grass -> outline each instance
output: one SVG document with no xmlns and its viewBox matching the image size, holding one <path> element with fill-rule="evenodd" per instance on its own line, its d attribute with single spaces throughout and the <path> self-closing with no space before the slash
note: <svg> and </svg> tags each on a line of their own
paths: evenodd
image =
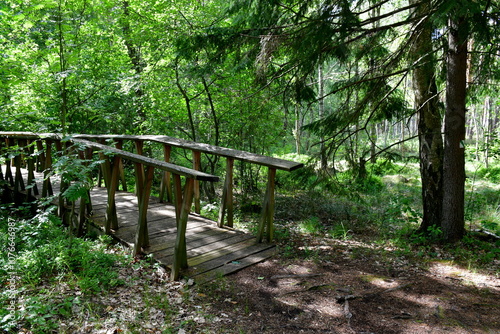
<svg viewBox="0 0 500 334">
<path fill-rule="evenodd" d="M 472 232 L 478 228 L 500 235 L 500 188 L 495 182 L 497 173 L 475 172 L 479 168 L 469 163 L 467 174 L 476 176 L 468 179 L 466 186 L 466 218 L 468 234 L 460 243 L 442 246 L 439 242 L 441 235 L 440 228 L 432 229 L 427 236 L 414 234 L 420 224 L 422 215 L 421 206 L 421 188 L 418 164 L 393 164 L 388 166 L 388 174 L 383 176 L 375 175 L 363 181 L 355 187 L 351 187 L 353 181 L 346 176 L 339 176 L 338 191 L 318 190 L 296 192 L 292 195 L 277 196 L 276 234 L 280 249 L 287 257 L 309 257 L 314 246 L 312 239 L 319 236 L 342 241 L 352 240 L 365 241 L 376 245 L 379 253 L 387 252 L 389 256 L 402 256 L 413 257 L 425 262 L 435 259 L 450 259 L 463 266 L 479 270 L 489 269 L 494 262 L 500 260 L 500 242 L 493 240 L 483 240 Z M 379 167 L 376 174 L 385 174 Z M 350 192 L 343 191 L 350 188 Z"/>
</svg>

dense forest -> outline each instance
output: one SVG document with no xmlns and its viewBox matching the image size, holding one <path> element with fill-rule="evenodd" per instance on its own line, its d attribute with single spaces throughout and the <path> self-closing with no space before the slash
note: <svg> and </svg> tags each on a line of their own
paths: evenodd
<svg viewBox="0 0 500 334">
<path fill-rule="evenodd" d="M 471 242 L 471 233 L 479 231 L 492 240 L 480 253 L 491 254 L 477 261 L 491 265 L 498 278 L 498 236 L 500 232 L 500 199 L 496 185 L 500 179 L 500 100 L 497 92 L 500 81 L 500 2 L 496 0 L 234 0 L 230 1 L 210 0 L 0 0 L 0 131 L 31 131 L 36 133 L 89 134 L 163 135 L 303 162 L 305 167 L 292 173 L 277 175 L 277 238 L 283 252 L 296 255 L 288 241 L 290 221 L 303 219 L 301 232 L 324 230 L 334 239 L 347 239 L 359 229 L 366 233 L 383 234 L 386 242 L 398 229 L 397 242 L 413 242 L 424 247 L 423 253 L 441 253 L 433 247 L 455 247 L 457 242 Z M 263 192 L 263 176 L 257 168 L 237 163 L 236 182 L 241 224 L 254 212 L 255 193 Z M 204 214 L 216 215 L 219 187 L 203 187 Z M 219 160 L 204 156 L 203 172 L 222 175 L 225 165 Z M 380 220 L 365 213 L 381 206 Z M 188 165 L 186 155 L 173 159 Z M 11 329 L 4 318 L 0 323 L 4 329 Z M 148 153 L 161 157 L 161 152 L 150 149 Z M 388 187 L 386 180 L 398 181 Z M 36 320 L 26 320 L 34 327 Z"/>
</svg>

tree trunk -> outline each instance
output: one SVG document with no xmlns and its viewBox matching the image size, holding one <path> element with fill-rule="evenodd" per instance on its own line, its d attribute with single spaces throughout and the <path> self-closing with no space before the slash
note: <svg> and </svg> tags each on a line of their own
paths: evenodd
<svg viewBox="0 0 500 334">
<path fill-rule="evenodd" d="M 465 159 L 465 150 L 464 146 L 465 130 L 467 59 L 467 23 L 464 17 L 450 18 L 448 38 L 449 48 L 447 60 L 447 78 L 445 124 L 445 144 L 443 178 L 443 214 L 442 227 L 444 240 L 448 242 L 458 241 L 463 237 L 465 229 L 464 212 Z"/>
<path fill-rule="evenodd" d="M 423 219 L 420 226 L 419 231 L 426 233 L 431 226 L 441 227 L 443 188 L 442 178 L 443 168 L 443 143 L 441 131 L 442 128 L 434 66 L 432 44 L 432 27 L 430 22 L 424 21 L 418 24 L 415 29 L 416 38 L 412 46 L 412 54 L 419 63 L 413 73 L 413 83 L 415 94 L 415 105 L 417 110 L 420 164 L 420 169 L 422 185 Z M 416 10 L 417 17 L 430 10 L 430 1 L 424 1 Z M 411 0 L 416 3 L 419 0 Z"/>
<path fill-rule="evenodd" d="M 323 66 L 321 63 L 318 68 L 318 77 L 319 85 L 318 89 L 319 101 L 319 118 L 320 120 L 324 118 L 324 85 Z M 326 150 L 324 142 L 324 138 L 322 135 L 320 138 L 320 151 L 321 169 L 326 171 L 327 167 L 327 161 Z"/>
<path fill-rule="evenodd" d="M 132 33 L 130 25 L 130 15 L 129 6 L 130 6 L 128 1 L 122 1 L 123 12 L 122 27 L 125 47 L 126 46 L 129 58 L 132 64 L 132 66 L 136 74 L 137 80 L 136 86 L 134 92 L 135 96 L 137 100 L 137 113 L 139 117 L 140 122 L 139 127 L 147 120 L 143 105 L 144 105 L 144 99 L 145 93 L 142 87 L 142 75 L 146 66 L 145 62 L 141 56 L 140 50 L 135 44 L 132 37 Z"/>
</svg>

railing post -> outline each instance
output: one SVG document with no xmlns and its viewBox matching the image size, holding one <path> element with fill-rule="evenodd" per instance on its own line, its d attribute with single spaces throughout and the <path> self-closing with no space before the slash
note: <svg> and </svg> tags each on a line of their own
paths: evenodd
<svg viewBox="0 0 500 334">
<path fill-rule="evenodd" d="M 113 157 L 113 162 L 109 161 L 111 160 L 105 156 L 104 152 L 100 152 L 100 159 L 105 161 L 102 165 L 102 171 L 108 196 L 107 201 L 106 218 L 105 227 L 105 231 L 107 234 L 111 233 L 111 229 L 118 229 L 118 222 L 117 217 L 115 197 L 116 189 L 118 181 L 118 164 L 120 157 L 117 156 Z"/>
<path fill-rule="evenodd" d="M 163 175 L 161 181 L 159 198 L 161 203 L 162 203 L 164 202 L 165 192 L 167 197 L 166 200 L 168 202 L 172 202 L 173 198 L 171 182 L 171 176 L 170 172 L 164 170 Z M 166 162 L 170 162 L 171 150 L 171 146 L 164 143 L 163 147 L 164 157 L 164 161 Z"/>
<path fill-rule="evenodd" d="M 11 167 L 12 161 L 12 160 L 9 156 L 8 149 L 9 151 L 10 143 L 10 138 L 6 137 L 5 138 L 6 150 L 6 154 L 5 161 L 6 165 L 5 180 L 9 182 L 10 186 L 14 186 L 14 180 Z"/>
<path fill-rule="evenodd" d="M 43 147 L 43 143 L 41 139 L 36 139 L 36 144 L 38 152 L 37 155 L 36 171 L 39 172 L 43 172 L 45 169 L 45 152 Z"/>
<path fill-rule="evenodd" d="M 226 161 L 226 174 L 219 214 L 218 224 L 219 228 L 224 226 L 224 219 L 227 211 L 227 226 L 233 227 L 233 175 L 234 159 L 228 157 Z"/>
<path fill-rule="evenodd" d="M 67 182 L 66 182 L 61 173 L 60 187 L 60 191 L 58 197 L 58 216 L 62 218 L 64 222 L 65 216 L 65 203 L 64 199 L 62 195 L 65 191 L 67 188 Z M 62 156 L 65 152 L 64 153 L 63 146 L 61 140 L 55 140 L 55 145 L 57 153 L 58 154 Z"/>
<path fill-rule="evenodd" d="M 201 212 L 200 197 L 200 183 L 198 180 L 194 180 L 194 203 L 195 207 L 194 211 L 198 214 Z M 199 151 L 193 151 L 193 169 L 197 171 L 201 171 L 201 152 Z"/>
<path fill-rule="evenodd" d="M 3 138 L 0 138 L 0 157 L 2 157 L 4 155 L 3 146 L 4 141 L 2 140 L 1 139 Z M 4 179 L 3 170 L 2 172 L 1 163 L 0 166 L 0 180 L 6 180 Z"/>
<path fill-rule="evenodd" d="M 14 164 L 16 168 L 15 175 L 15 180 L 14 191 L 17 192 L 24 191 L 25 189 L 24 181 L 23 179 L 21 170 L 22 166 L 22 155 L 21 151 L 24 150 L 25 145 L 25 141 L 21 139 L 17 141 L 17 142 L 19 150 L 18 154 L 15 155 L 14 160 Z"/>
<path fill-rule="evenodd" d="M 53 194 L 53 190 L 50 178 L 50 174 L 52 166 L 52 140 L 48 139 L 46 139 L 45 160 L 43 166 L 44 164 L 44 172 L 43 170 L 44 177 L 42 189 L 42 197 L 52 196 Z"/>
<path fill-rule="evenodd" d="M 135 140 L 136 153 L 142 156 L 143 154 L 143 150 L 144 142 L 141 140 Z M 141 180 L 144 180 L 145 179 L 145 175 L 143 166 L 141 164 L 139 169 L 136 169 L 136 181 L 137 179 L 138 173 L 140 174 Z M 138 197 L 138 191 L 141 186 L 141 185 L 136 182 L 136 186 L 135 193 Z"/>
<path fill-rule="evenodd" d="M 90 189 L 87 189 L 86 196 L 82 196 L 80 199 L 80 203 L 78 217 L 77 236 L 82 236 L 83 234 L 85 223 L 87 218 L 87 214 L 90 214 L 92 211 L 92 206 L 90 193 Z M 87 167 L 89 163 L 87 161 L 92 159 L 92 151 L 90 148 L 86 148 L 83 150 L 78 150 L 78 156 L 80 160 L 86 160 L 84 163 Z"/>
<path fill-rule="evenodd" d="M 138 224 L 134 247 L 134 257 L 141 252 L 141 248 L 149 245 L 149 238 L 147 224 L 147 212 L 151 190 L 152 182 L 154 174 L 154 167 L 150 166 L 146 167 L 145 179 L 141 179 L 140 170 L 144 171 L 143 165 L 139 163 L 135 163 L 136 176 L 138 176 L 137 181 L 139 188 L 137 192 L 138 196 L 139 213 Z"/>
<path fill-rule="evenodd" d="M 275 181 L 276 169 L 269 167 L 268 170 L 268 178 L 267 187 L 263 204 L 262 212 L 262 216 L 259 227 L 257 238 L 257 242 L 262 242 L 262 238 L 265 231 L 267 241 L 272 241 L 274 237 L 274 221 L 275 199 Z"/>
<path fill-rule="evenodd" d="M 33 155 L 34 153 L 34 146 L 33 148 L 34 143 L 29 141 L 27 143 L 28 152 L 27 161 L 28 172 L 27 183 L 28 187 L 27 192 L 27 198 L 28 200 L 31 195 L 31 189 L 33 189 L 33 193 L 36 197 L 39 193 L 37 185 L 35 181 L 35 174 L 34 176 L 35 168 L 35 163 Z"/>
<path fill-rule="evenodd" d="M 174 256 L 171 274 L 171 280 L 178 280 L 180 275 L 180 269 L 187 268 L 186 236 L 187 222 L 191 207 L 193 199 L 194 189 L 194 180 L 190 178 L 186 178 L 186 182 L 183 196 L 182 205 L 180 213 L 177 217 L 178 226 L 177 227 L 177 236 L 175 245 Z"/>
<path fill-rule="evenodd" d="M 128 191 L 126 182 L 123 164 L 123 160 L 121 159 L 120 158 L 119 165 L 119 177 L 121 181 L 123 191 Z M 116 148 L 122 150 L 123 148 L 123 140 L 119 139 L 118 139 L 116 143 Z"/>
</svg>

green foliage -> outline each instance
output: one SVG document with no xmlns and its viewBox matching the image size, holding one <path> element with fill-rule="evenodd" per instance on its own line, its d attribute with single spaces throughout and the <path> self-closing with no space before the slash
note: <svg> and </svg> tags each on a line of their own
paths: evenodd
<svg viewBox="0 0 500 334">
<path fill-rule="evenodd" d="M 494 167 L 487 167 L 489 168 L 484 167 L 479 169 L 476 173 L 476 177 L 483 178 L 490 181 L 494 183 L 500 183 L 500 167 L 496 166 L 492 166 Z"/>
<path fill-rule="evenodd" d="M 1 222 L 1 234 L 2 242 L 7 242 L 7 230 L 8 222 L 14 223 L 16 227 L 15 238 L 16 250 L 15 267 L 21 281 L 27 284 L 37 285 L 46 280 L 54 281 L 60 279 L 67 279 L 72 281 L 86 293 L 95 293 L 121 283 L 117 278 L 117 273 L 112 269 L 119 258 L 101 251 L 107 246 L 104 244 L 78 238 L 69 237 L 62 227 L 59 219 L 49 212 L 41 212 L 32 219 L 22 219 L 17 221 L 4 217 Z M 7 270 L 0 270 L 0 280 L 5 284 L 8 278 Z M 9 259 L 4 255 L 1 260 L 4 269 Z"/>
</svg>

